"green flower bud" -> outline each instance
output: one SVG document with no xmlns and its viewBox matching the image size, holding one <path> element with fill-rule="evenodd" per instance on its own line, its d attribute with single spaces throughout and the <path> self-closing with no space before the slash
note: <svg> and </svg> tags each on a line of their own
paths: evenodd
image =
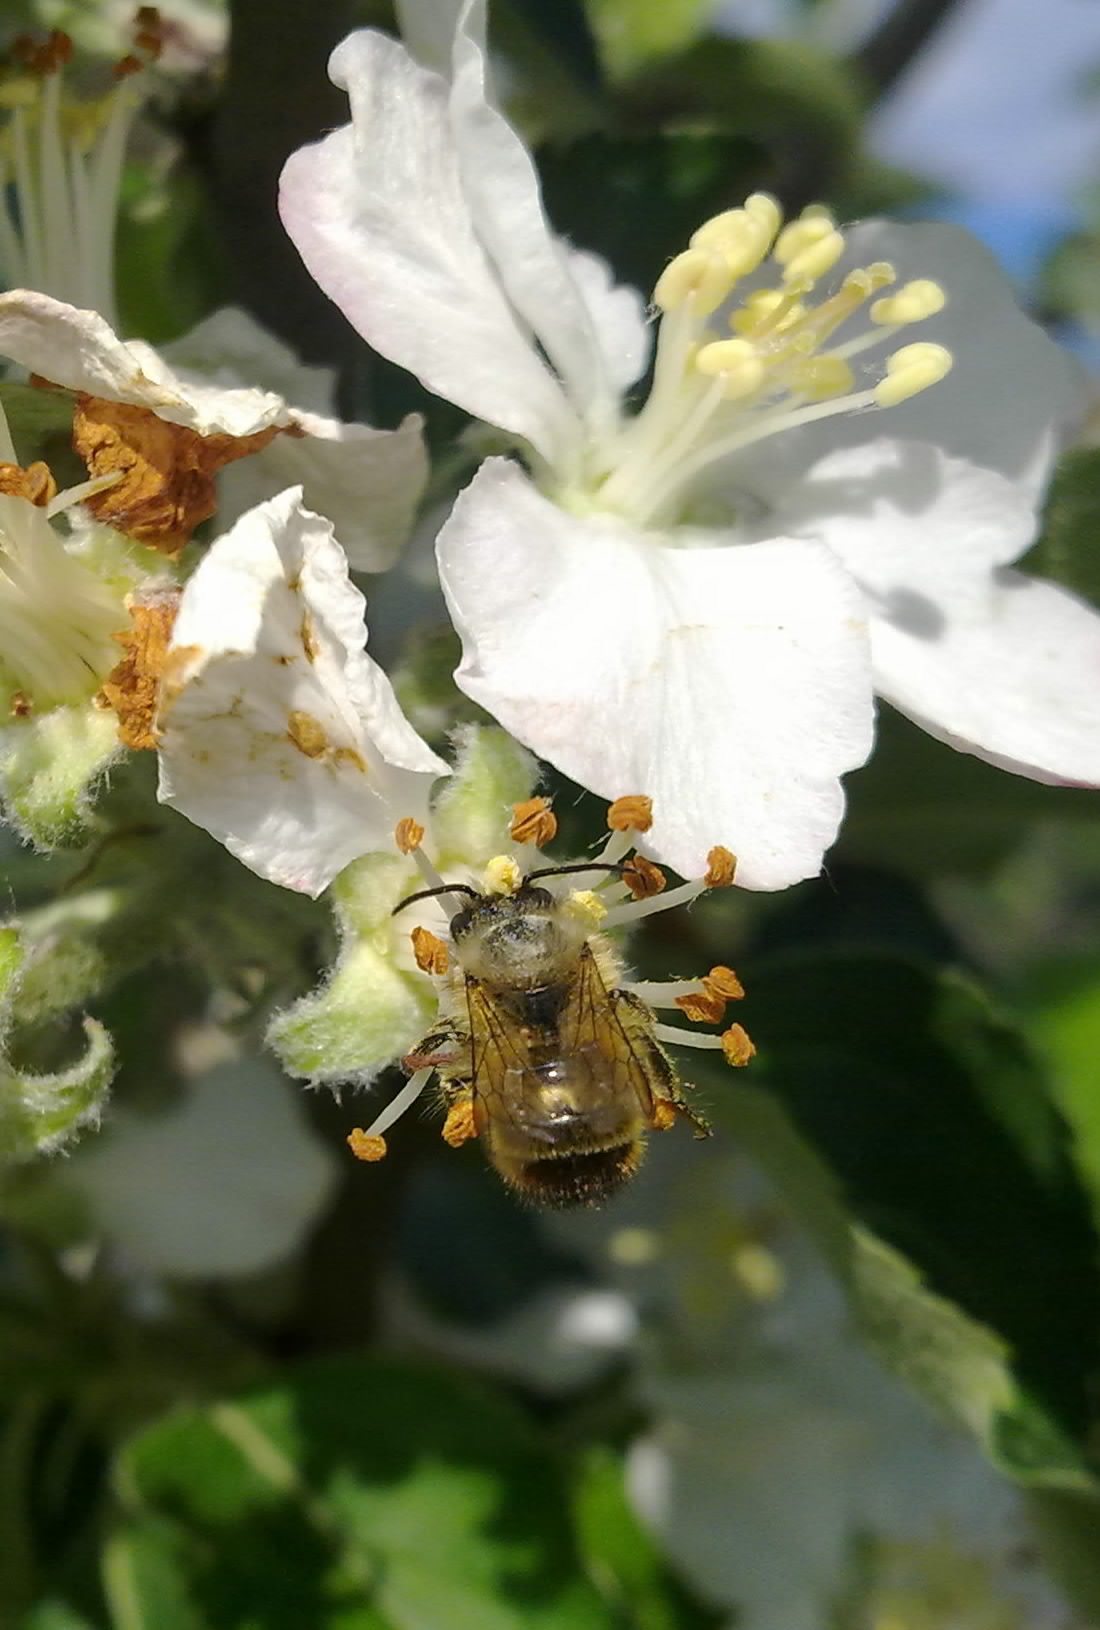
<svg viewBox="0 0 1100 1630">
<path fill-rule="evenodd" d="M 506 847 L 512 805 L 530 797 L 540 777 L 535 757 L 498 726 L 467 725 L 454 736 L 457 755 L 455 773 L 440 788 L 432 808 L 432 834 L 440 869 L 464 863 L 479 870 L 489 858 Z"/>
<path fill-rule="evenodd" d="M 17 720 L 0 730 L 0 790 L 4 815 L 26 841 L 43 850 L 76 844 L 85 837 L 96 783 L 121 753 L 114 713 L 98 710 L 87 702 L 56 707 L 44 713 Z"/>
<path fill-rule="evenodd" d="M 409 855 L 373 853 L 343 869 L 330 891 L 342 945 L 335 966 L 323 984 L 272 1020 L 266 1039 L 289 1072 L 314 1084 L 352 1080 L 365 1083 L 416 1046 L 437 1010 L 437 994 L 431 978 L 417 967 L 411 943 L 412 929 L 427 925 L 442 933 L 445 919 L 436 901 L 393 917 L 395 906 L 424 886 L 424 878 Z M 507 847 L 511 805 L 528 797 L 538 775 L 533 757 L 497 727 L 469 725 L 458 734 L 456 770 L 435 799 L 425 844 L 446 880 L 479 876 L 487 860 Z"/>
<path fill-rule="evenodd" d="M 113 1044 L 107 1031 L 95 1020 L 87 1017 L 82 1022 L 89 1042 L 83 1055 L 68 1068 L 46 1075 L 15 1071 L 8 1064 L 0 1064 L 0 1159 L 18 1161 L 56 1152 L 82 1131 L 98 1124 L 106 1094 L 115 1073 L 116 1062 Z"/>
<path fill-rule="evenodd" d="M 435 993 L 429 980 L 411 967 L 401 967 L 397 960 L 396 934 L 392 944 L 383 948 L 369 939 L 348 938 L 328 981 L 272 1020 L 266 1038 L 288 1072 L 316 1084 L 354 1080 L 364 1084 L 416 1044 L 435 1011 Z"/>
</svg>

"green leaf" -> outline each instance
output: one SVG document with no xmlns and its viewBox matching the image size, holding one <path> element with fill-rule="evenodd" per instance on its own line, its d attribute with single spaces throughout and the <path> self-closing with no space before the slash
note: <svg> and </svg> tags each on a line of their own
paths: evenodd
<svg viewBox="0 0 1100 1630">
<path fill-rule="evenodd" d="M 1050 579 L 1089 600 L 1093 606 L 1100 608 L 1100 449 L 1088 447 L 1071 450 L 1060 460 L 1049 488 L 1040 537 L 1020 563 L 1021 569 Z"/>
<path fill-rule="evenodd" d="M 816 149 L 815 165 L 844 155 L 858 136 L 864 101 L 847 65 L 801 39 L 735 39 L 709 35 L 673 59 L 636 78 L 626 90 L 634 117 L 659 117 L 662 126 L 708 121 L 728 132 L 751 137 L 793 157 L 812 140 Z"/>
<path fill-rule="evenodd" d="M 170 1588 L 222 1630 L 263 1624 L 266 1630 L 367 1630 L 440 1630 L 606 1630 L 607 1618 L 598 1595 L 582 1576 L 567 1518 L 567 1495 L 556 1469 L 521 1414 L 493 1394 L 447 1374 L 352 1359 L 309 1365 L 277 1384 L 202 1408 L 181 1411 L 144 1432 L 123 1452 L 119 1488 L 142 1524 L 155 1518 L 164 1525 L 152 1564 L 128 1572 L 146 1619 L 119 1620 L 119 1630 L 147 1622 L 158 1626 L 155 1572 L 171 1559 Z"/>
<path fill-rule="evenodd" d="M 748 1086 L 724 1087 L 715 1111 L 748 1141 L 800 1205 L 848 1287 L 858 1318 L 885 1359 L 976 1433 L 995 1462 L 1021 1482 L 1060 1487 L 1092 1487 L 1081 1449 L 1090 1414 L 1090 1376 L 1097 1364 L 1100 1309 L 1095 1236 L 1070 1156 L 1066 1128 L 1048 1100 L 1039 1067 L 1018 1035 L 961 974 L 879 952 L 777 960 L 755 970 L 744 1019 L 759 1049 Z"/>
<path fill-rule="evenodd" d="M 206 1621 L 197 1604 L 189 1599 L 185 1567 L 181 1564 L 179 1535 L 168 1525 L 151 1517 L 123 1525 L 106 1543 L 102 1564 L 103 1584 L 115 1630 L 206 1630 Z"/>
<path fill-rule="evenodd" d="M 92 1621 L 63 1601 L 51 1598 L 36 1604 L 20 1622 L 19 1630 L 100 1630 Z"/>
<path fill-rule="evenodd" d="M 1100 1231 L 1100 1094 L 1097 1090 L 1097 1060 L 1100 1056 L 1100 974 L 1092 957 L 1079 965 L 1074 978 L 1069 969 L 1051 970 L 1045 982 L 1042 970 L 1025 995 L 1033 1012 L 1028 1034 L 1050 1061 L 1052 1093 L 1073 1132 L 1073 1158 L 1082 1181 L 1091 1199 L 1096 1226 Z"/>
</svg>

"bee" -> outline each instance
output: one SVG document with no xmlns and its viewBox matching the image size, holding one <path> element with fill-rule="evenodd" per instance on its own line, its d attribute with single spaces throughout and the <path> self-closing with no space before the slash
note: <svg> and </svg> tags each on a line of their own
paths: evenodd
<svg viewBox="0 0 1100 1630">
<path fill-rule="evenodd" d="M 460 883 L 419 891 L 395 909 L 444 893 L 469 897 L 450 921 L 451 960 L 442 993 L 440 1023 L 403 1062 L 407 1069 L 436 1071 L 448 1113 L 443 1136 L 453 1145 L 478 1136 L 488 1160 L 507 1185 L 537 1205 L 557 1209 L 600 1205 L 633 1176 L 642 1161 L 647 1132 L 669 1128 L 679 1114 L 689 1119 L 699 1136 L 709 1136 L 707 1121 L 688 1104 L 675 1069 L 659 1038 L 652 1008 L 624 984 L 622 966 L 609 940 L 594 928 L 593 895 L 558 896 L 540 882 L 565 873 L 600 869 L 622 873 L 622 866 L 564 866 L 533 871 L 502 892 L 483 892 Z"/>
<path fill-rule="evenodd" d="M 368 1127 L 347 1135 L 355 1157 L 376 1162 L 387 1152 L 383 1134 L 415 1102 L 432 1078 L 437 1079 L 446 1113 L 442 1136 L 452 1147 L 478 1137 L 490 1163 L 514 1193 L 536 1204 L 557 1209 L 600 1205 L 638 1171 L 649 1132 L 666 1130 L 682 1116 L 705 1138 L 710 1127 L 692 1106 L 664 1044 L 719 1050 L 731 1066 L 747 1065 L 756 1050 L 738 1023 L 717 1035 L 658 1023 L 654 1008 L 675 1008 L 691 1022 L 718 1023 L 728 1002 L 744 995 L 734 970 L 719 965 L 699 979 L 641 982 L 629 978 L 606 932 L 732 883 L 736 859 L 720 844 L 708 851 L 706 875 L 666 891 L 664 873 L 641 853 L 626 854 L 652 821 L 650 799 L 632 794 L 612 802 L 606 818 L 610 835 L 596 861 L 523 871 L 514 856 L 500 854 L 485 867 L 482 887 L 444 881 L 420 848 L 426 829 L 410 816 L 398 821 L 393 837 L 400 853 L 413 855 L 430 886 L 407 896 L 394 907 L 395 916 L 417 902 L 438 899 L 449 919 L 449 944 L 419 925 L 409 933 L 416 965 L 435 979 L 440 1015 L 430 1033 L 401 1061 L 410 1078 Z M 517 845 L 541 847 L 557 830 L 547 799 L 535 797 L 514 806 L 509 835 Z M 597 888 L 562 893 L 554 879 L 583 872 L 605 874 Z M 600 895 L 610 875 L 626 885 Z"/>
</svg>

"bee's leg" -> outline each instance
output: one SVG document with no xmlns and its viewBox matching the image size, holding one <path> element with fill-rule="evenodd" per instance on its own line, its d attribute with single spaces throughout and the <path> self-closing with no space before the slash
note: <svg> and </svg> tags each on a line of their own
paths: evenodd
<svg viewBox="0 0 1100 1630">
<path fill-rule="evenodd" d="M 455 1047 L 461 1049 L 464 1041 L 462 1033 L 453 1026 L 441 1026 L 424 1037 L 410 1053 L 402 1057 L 401 1064 L 409 1073 L 421 1068 L 428 1067 L 444 1070 L 456 1057 Z"/>
<path fill-rule="evenodd" d="M 477 1135 L 474 1123 L 472 1082 L 473 1068 L 469 1039 L 459 1026 L 441 1026 L 424 1037 L 414 1051 L 402 1058 L 402 1066 L 412 1072 L 426 1067 L 435 1070 L 446 1113 L 442 1133 L 444 1140 L 455 1148 Z"/>
<path fill-rule="evenodd" d="M 654 1033 L 653 1015 L 645 1002 L 630 990 L 618 989 L 610 993 L 616 1016 L 645 1072 L 652 1099 L 651 1125 L 654 1130 L 665 1130 L 673 1124 L 676 1113 L 682 1114 L 694 1126 L 697 1138 L 711 1136 L 710 1124 L 686 1099 L 681 1081 L 671 1061 Z"/>
</svg>

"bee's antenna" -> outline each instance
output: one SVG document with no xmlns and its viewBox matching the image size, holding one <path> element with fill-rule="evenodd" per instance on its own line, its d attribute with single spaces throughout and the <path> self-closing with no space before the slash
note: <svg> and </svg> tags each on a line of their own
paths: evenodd
<svg viewBox="0 0 1100 1630">
<path fill-rule="evenodd" d="M 396 915 L 410 904 L 447 893 L 458 892 L 465 893 L 475 900 L 479 900 L 484 897 L 472 886 L 461 884 L 445 884 L 413 893 L 408 896 L 392 909 L 391 915 Z"/>
<path fill-rule="evenodd" d="M 592 862 L 544 868 L 527 873 L 523 880 L 525 884 L 539 878 L 599 870 L 614 873 L 622 877 L 626 869 L 624 865 L 601 862 Z"/>
</svg>

